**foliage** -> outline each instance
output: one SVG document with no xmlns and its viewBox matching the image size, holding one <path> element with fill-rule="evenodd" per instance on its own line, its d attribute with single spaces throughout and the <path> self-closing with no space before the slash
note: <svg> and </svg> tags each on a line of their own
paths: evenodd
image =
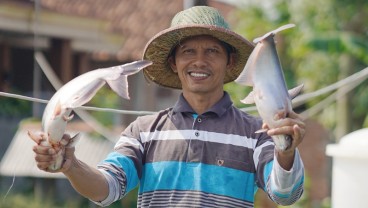
<svg viewBox="0 0 368 208">
<path fill-rule="evenodd" d="M 58 202 L 55 201 L 54 198 L 42 198 L 42 199 L 35 197 L 33 193 L 27 191 L 25 192 L 18 192 L 15 194 L 10 194 L 3 198 L 7 194 L 3 193 L 0 193 L 1 198 L 0 205 L 1 208 L 48 208 L 52 207 L 53 208 L 86 208 L 91 207 L 91 202 L 87 199 L 81 197 L 81 200 L 75 199 L 62 200 Z M 117 201 L 112 204 L 108 206 L 109 208 L 132 207 L 137 207 L 137 199 L 138 187 L 129 192 L 122 200 Z"/>
<path fill-rule="evenodd" d="M 311 92 L 334 83 L 339 80 L 364 68 L 368 65 L 368 57 L 366 53 L 368 49 L 367 35 L 368 27 L 368 20 L 367 15 L 368 5 L 361 0 L 318 0 L 314 1 L 302 0 L 289 1 L 283 0 L 275 1 L 256 1 L 239 10 L 233 17 L 238 20 L 236 31 L 251 40 L 287 23 L 295 23 L 296 27 L 282 32 L 277 35 L 277 48 L 288 87 L 293 87 L 300 83 L 304 83 L 304 93 Z M 368 101 L 368 96 L 366 92 L 368 88 L 368 82 L 366 81 L 353 90 L 351 101 L 354 105 L 352 112 L 352 124 L 354 129 L 362 128 L 368 122 L 368 115 L 366 108 Z M 336 105 L 332 105 L 322 111 L 317 118 L 328 127 L 332 129 L 336 127 L 337 120 L 336 113 L 330 113 L 324 111 L 336 112 Z M 309 101 L 306 107 L 311 107 L 325 98 L 326 94 Z M 230 92 L 238 93 L 239 89 L 233 90 L 229 88 Z"/>
<path fill-rule="evenodd" d="M 5 97 L 0 96 L 0 116 L 21 117 L 26 117 L 31 116 L 32 103 L 31 103 L 28 101 L 17 99 Z"/>
<path fill-rule="evenodd" d="M 224 86 L 224 90 L 228 92 L 235 106 L 240 107 L 238 108 L 246 107 L 245 104 L 241 103 L 240 100 L 244 99 L 251 90 L 251 88 L 247 88 L 243 86 L 241 86 L 233 82 L 230 82 Z"/>
<path fill-rule="evenodd" d="M 50 200 L 44 199 L 36 199 L 30 194 L 17 194 L 13 195 L 10 195 L 3 199 L 2 203 L 0 204 L 2 208 L 15 208 L 13 207 L 22 208 L 46 208 L 50 207 L 57 208 L 64 208 L 81 207 L 81 204 L 78 203 L 70 200 L 65 201 L 65 203 L 61 204 L 56 204 L 51 198 Z"/>
<path fill-rule="evenodd" d="M 102 108 L 106 108 L 119 109 L 120 107 L 121 100 L 119 96 L 110 89 L 107 87 L 102 87 L 96 94 L 93 99 L 89 102 L 89 105 Z M 118 119 L 119 114 L 114 114 L 110 112 L 91 111 L 90 113 L 101 123 L 104 125 L 109 126 L 113 125 L 115 120 Z"/>
<path fill-rule="evenodd" d="M 297 27 L 283 31 L 276 36 L 277 49 L 288 87 L 293 87 L 300 83 L 304 83 L 304 93 L 312 92 L 332 84 L 368 66 L 368 43 L 367 39 L 368 23 L 367 13 L 368 5 L 361 0 L 318 0 L 314 1 L 302 0 L 289 1 L 285 0 L 268 1 L 260 0 L 249 3 L 244 7 L 239 9 L 233 18 L 238 22 L 235 31 L 251 40 L 283 25 L 293 22 Z M 368 81 L 366 80 L 352 91 L 350 97 L 351 106 L 349 110 L 352 118 L 347 122 L 352 125 L 351 130 L 355 130 L 364 127 L 368 127 L 368 113 L 366 109 L 368 105 Z M 337 113 L 337 103 L 333 103 L 322 110 L 315 118 L 332 130 L 338 127 L 338 122 L 343 119 L 340 112 Z M 331 207 L 329 199 L 322 200 L 319 205 L 308 205 L 308 193 L 296 204 L 289 207 Z M 243 97 L 249 89 L 236 85 L 226 85 L 232 97 L 236 100 Z M 306 104 L 307 108 L 312 107 L 331 94 L 327 94 L 310 100 Z M 240 94 L 234 96 L 232 93 Z"/>
</svg>

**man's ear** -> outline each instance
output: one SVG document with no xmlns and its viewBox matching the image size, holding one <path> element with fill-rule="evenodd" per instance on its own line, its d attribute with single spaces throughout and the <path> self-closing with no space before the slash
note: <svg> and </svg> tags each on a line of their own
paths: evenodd
<svg viewBox="0 0 368 208">
<path fill-rule="evenodd" d="M 174 57 L 172 56 L 171 55 L 168 59 L 169 66 L 170 66 L 174 73 L 177 73 L 177 69 Z"/>
<path fill-rule="evenodd" d="M 230 70 L 234 68 L 236 61 L 236 57 L 237 59 L 236 53 L 230 53 L 229 55 L 229 59 L 227 65 L 227 70 Z"/>
</svg>

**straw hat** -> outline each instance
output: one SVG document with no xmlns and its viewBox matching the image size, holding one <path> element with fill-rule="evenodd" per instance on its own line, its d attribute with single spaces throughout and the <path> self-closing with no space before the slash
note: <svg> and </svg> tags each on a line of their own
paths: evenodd
<svg viewBox="0 0 368 208">
<path fill-rule="evenodd" d="M 181 83 L 177 74 L 173 72 L 167 61 L 170 54 L 174 47 L 182 40 L 189 37 L 200 35 L 210 35 L 222 41 L 231 45 L 235 49 L 236 57 L 236 62 L 233 69 L 229 70 L 228 71 L 224 79 L 224 83 L 230 82 L 236 79 L 243 69 L 248 58 L 254 47 L 254 45 L 241 36 L 230 30 L 229 26 L 219 12 L 215 8 L 204 6 L 196 6 L 180 12 L 176 14 L 172 20 L 170 28 L 164 30 L 155 35 L 147 44 L 144 51 L 143 59 L 147 60 L 151 60 L 153 64 L 145 68 L 143 72 L 146 78 L 162 86 L 171 88 L 180 89 L 182 88 Z"/>
</svg>

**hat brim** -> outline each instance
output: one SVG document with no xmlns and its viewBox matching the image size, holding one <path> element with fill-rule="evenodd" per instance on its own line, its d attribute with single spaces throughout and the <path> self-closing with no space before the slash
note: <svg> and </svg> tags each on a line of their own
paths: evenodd
<svg viewBox="0 0 368 208">
<path fill-rule="evenodd" d="M 172 48 L 178 44 L 182 40 L 189 37 L 201 35 L 209 35 L 229 44 L 235 48 L 236 60 L 233 68 L 227 71 L 224 79 L 224 83 L 230 82 L 236 79 L 243 69 L 251 53 L 254 48 L 253 44 L 241 36 L 234 32 L 221 27 L 205 25 L 192 24 L 192 25 L 179 26 L 167 29 L 162 31 L 153 37 L 146 45 L 144 52 L 143 59 L 152 61 L 154 63 L 142 70 L 146 78 L 156 83 L 161 86 L 177 89 L 181 89 L 182 88 L 180 80 L 177 74 L 173 72 L 167 61 Z"/>
</svg>

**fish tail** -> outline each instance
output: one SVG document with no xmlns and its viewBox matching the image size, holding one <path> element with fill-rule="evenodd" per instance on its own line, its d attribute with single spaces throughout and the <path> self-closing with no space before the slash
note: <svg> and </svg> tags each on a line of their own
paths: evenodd
<svg viewBox="0 0 368 208">
<path fill-rule="evenodd" d="M 295 24 L 288 24 L 284 25 L 274 30 L 269 32 L 262 36 L 254 39 L 253 42 L 256 43 L 257 43 L 270 36 L 270 35 L 274 35 L 279 32 L 290 28 L 295 27 Z"/>
<path fill-rule="evenodd" d="M 152 62 L 147 60 L 141 60 L 137 61 L 129 63 L 119 66 L 118 67 L 122 69 L 122 73 L 121 74 L 127 75 L 131 75 L 136 73 L 143 69 L 144 68 L 152 64 Z"/>
</svg>

